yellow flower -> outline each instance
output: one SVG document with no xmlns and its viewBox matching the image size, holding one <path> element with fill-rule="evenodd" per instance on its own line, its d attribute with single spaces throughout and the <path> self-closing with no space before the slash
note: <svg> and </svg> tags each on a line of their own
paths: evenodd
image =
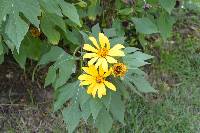
<svg viewBox="0 0 200 133">
<path fill-rule="evenodd" d="M 96 61 L 95 67 L 98 68 L 101 64 L 104 70 L 104 71 L 108 71 L 108 63 L 117 63 L 117 60 L 112 57 L 116 57 L 125 56 L 124 52 L 121 49 L 125 47 L 121 44 L 116 44 L 114 47 L 110 48 L 110 44 L 109 40 L 103 33 L 99 33 L 99 39 L 100 45 L 99 45 L 94 37 L 89 37 L 89 38 L 92 42 L 94 46 L 94 47 L 89 44 L 84 44 L 83 49 L 90 52 L 91 53 L 88 53 L 84 54 L 83 58 L 85 59 L 86 58 L 91 59 L 88 62 L 88 64 L 89 66 L 94 64 Z"/>
<path fill-rule="evenodd" d="M 126 74 L 127 70 L 126 64 L 125 66 L 123 63 L 116 63 L 118 64 L 114 64 L 112 68 L 114 75 L 118 77 L 118 76 L 122 77 Z"/>
<path fill-rule="evenodd" d="M 99 98 L 100 98 L 104 95 L 106 95 L 106 86 L 110 89 L 114 91 L 116 91 L 116 87 L 111 83 L 112 82 L 106 81 L 106 79 L 112 72 L 110 68 L 110 70 L 105 72 L 102 67 L 101 65 L 99 68 L 99 72 L 97 69 L 94 65 L 90 65 L 92 66 L 86 67 L 81 68 L 84 70 L 86 74 L 83 74 L 78 77 L 78 78 L 81 82 L 80 84 L 81 86 L 86 85 L 88 85 L 87 92 L 89 94 L 93 96 L 94 97 L 95 97 L 97 92 Z"/>
</svg>

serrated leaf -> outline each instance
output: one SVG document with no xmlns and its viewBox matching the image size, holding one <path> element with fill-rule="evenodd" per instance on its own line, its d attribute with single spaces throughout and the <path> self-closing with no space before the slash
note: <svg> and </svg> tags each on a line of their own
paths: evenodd
<svg viewBox="0 0 200 133">
<path fill-rule="evenodd" d="M 0 0 L 1 5 L 0 6 L 0 23 L 3 21 L 5 21 L 7 15 L 9 15 L 7 23 L 5 27 L 5 32 L 9 39 L 15 46 L 18 52 L 19 52 L 19 49 L 21 42 L 26 34 L 28 30 L 28 24 L 20 17 L 20 13 L 24 13 L 22 14 L 33 24 L 37 27 L 39 27 L 39 21 L 37 17 L 40 16 L 40 9 L 38 1 L 32 0 Z"/>
<path fill-rule="evenodd" d="M 176 3 L 176 0 L 159 0 L 160 5 L 169 13 L 171 13 L 171 12 L 174 7 Z"/>
<path fill-rule="evenodd" d="M 83 117 L 84 121 L 88 121 L 87 120 L 89 117 L 91 113 L 90 106 L 90 104 L 86 103 L 82 105 L 81 104 L 81 109 L 82 119 Z"/>
<path fill-rule="evenodd" d="M 46 87 L 52 83 L 54 83 L 56 79 L 56 68 L 55 70 L 53 66 L 50 66 L 48 70 L 47 77 L 46 75 L 44 87 Z"/>
<path fill-rule="evenodd" d="M 68 127 L 67 129 L 69 133 L 72 133 L 75 129 L 76 127 L 79 123 L 81 117 L 81 113 L 79 109 L 79 105 L 75 103 L 73 104 L 69 107 L 64 109 L 62 113 L 63 114 L 64 120 Z"/>
<path fill-rule="evenodd" d="M 93 118 L 95 121 L 99 113 L 103 106 L 100 100 L 99 99 L 95 99 L 93 98 L 89 101 L 90 107 L 90 109 L 92 113 Z"/>
<path fill-rule="evenodd" d="M 79 16 L 75 6 L 73 4 L 66 2 L 62 0 L 60 2 L 60 6 L 64 15 L 68 17 L 71 21 L 80 26 L 81 26 L 80 19 L 79 21 Z"/>
<path fill-rule="evenodd" d="M 132 79 L 131 80 L 140 92 L 148 93 L 151 92 L 157 92 L 150 84 L 143 76 L 139 76 L 135 75 L 136 76 L 132 76 L 128 79 Z"/>
<path fill-rule="evenodd" d="M 110 106 L 110 110 L 113 115 L 114 118 L 120 122 L 124 124 L 124 120 L 125 106 L 121 99 L 120 95 L 116 93 L 113 93 L 112 96 Z"/>
<path fill-rule="evenodd" d="M 128 54 L 133 53 L 139 50 L 138 48 L 132 47 L 126 47 L 124 50 L 125 53 Z"/>
<path fill-rule="evenodd" d="M 50 43 L 54 44 L 58 44 L 59 40 L 60 40 L 60 36 L 61 36 L 57 28 L 59 28 L 64 31 L 65 31 L 65 27 L 66 28 L 64 20 L 63 21 L 62 17 L 59 16 L 54 14 L 44 14 L 41 20 L 41 28 L 43 32 L 47 37 Z"/>
<path fill-rule="evenodd" d="M 25 69 L 25 67 L 27 56 L 25 52 L 22 51 L 24 50 L 20 50 L 19 53 L 15 50 L 13 53 L 13 55 L 15 59 L 22 69 Z"/>
<path fill-rule="evenodd" d="M 115 37 L 116 36 L 116 32 L 115 28 L 110 28 L 108 29 L 103 29 L 104 34 L 109 38 L 111 37 Z"/>
<path fill-rule="evenodd" d="M 142 18 L 132 18 L 133 23 L 134 22 L 136 30 L 137 30 L 137 32 L 145 34 L 149 34 L 158 33 L 158 30 L 156 25 L 148 18 L 144 18 L 146 17 Z"/>
<path fill-rule="evenodd" d="M 50 51 L 42 56 L 38 64 L 38 65 L 42 65 L 47 64 L 51 62 L 56 62 L 52 65 L 51 69 L 56 69 L 50 71 L 54 73 L 50 73 L 50 75 L 56 75 L 56 79 L 55 81 L 50 78 L 46 78 L 45 85 L 46 86 L 50 84 L 53 84 L 54 88 L 56 89 L 60 87 L 66 83 L 71 76 L 71 75 L 74 71 L 76 67 L 75 66 L 75 61 L 74 57 L 66 53 L 62 48 L 54 46 L 54 47 L 51 48 Z"/>
<path fill-rule="evenodd" d="M 162 14 L 162 16 L 161 14 L 157 21 L 157 24 L 161 35 L 164 40 L 165 40 L 169 37 L 171 36 L 172 28 L 173 25 L 175 21 L 174 20 L 172 17 L 166 14 Z"/>
<path fill-rule="evenodd" d="M 57 46 L 52 46 L 50 50 L 45 54 L 42 56 L 38 64 L 38 65 L 42 65 L 47 64 L 51 62 L 54 62 L 60 58 L 65 55 L 65 51 L 61 48 Z"/>
<path fill-rule="evenodd" d="M 86 91 L 83 87 L 80 91 L 79 101 L 80 105 L 82 105 L 86 103 L 87 101 L 88 103 L 88 100 L 92 97 L 88 94 L 87 93 Z"/>
<path fill-rule="evenodd" d="M 54 85 L 54 88 L 57 88 L 65 84 L 71 76 L 71 75 L 76 67 L 75 66 L 75 62 L 74 58 L 70 55 L 69 54 L 65 54 L 65 55 L 55 62 L 53 66 L 56 69 L 58 69 L 58 72 L 56 80 L 53 85 Z"/>
<path fill-rule="evenodd" d="M 81 26 L 81 25 L 78 13 L 76 7 L 74 5 L 63 0 L 40 0 L 40 3 L 44 10 L 47 10 L 45 11 L 51 14 L 54 14 L 62 17 L 63 15 L 67 17 L 73 22 L 78 25 Z"/>
<path fill-rule="evenodd" d="M 64 103 L 74 96 L 78 90 L 79 88 L 80 90 L 79 86 L 79 82 L 77 80 L 76 82 L 70 83 L 68 83 L 64 86 L 59 89 L 58 92 L 59 93 L 56 100 L 54 104 L 54 112 L 58 110 L 62 107 Z"/>
<path fill-rule="evenodd" d="M 117 44 L 124 44 L 125 38 L 126 37 L 116 37 L 111 39 L 110 38 L 110 42 L 111 46 L 113 46 Z"/>
<path fill-rule="evenodd" d="M 44 8 L 45 12 L 47 12 L 51 14 L 55 14 L 62 17 L 63 16 L 60 8 L 58 4 L 58 0 L 39 0 L 40 4 L 43 10 Z"/>
<path fill-rule="evenodd" d="M 99 133 L 108 133 L 110 130 L 112 126 L 113 122 L 112 118 L 108 112 L 109 111 L 104 110 L 106 109 L 104 107 L 100 112 L 96 120 L 95 125 L 98 129 L 99 131 Z"/>
<path fill-rule="evenodd" d="M 139 50 L 139 49 L 132 47 L 129 47 L 125 48 L 126 57 L 125 55 L 123 58 L 122 58 L 124 62 L 128 67 L 128 69 L 137 69 L 135 68 L 143 66 L 150 63 L 146 62 L 146 60 L 153 58 L 153 56 L 143 53 L 137 50 Z"/>
<path fill-rule="evenodd" d="M 97 24 L 92 27 L 92 35 L 96 38 L 100 37 L 99 36 L 99 34 L 101 31 L 99 24 L 98 22 Z"/>
</svg>

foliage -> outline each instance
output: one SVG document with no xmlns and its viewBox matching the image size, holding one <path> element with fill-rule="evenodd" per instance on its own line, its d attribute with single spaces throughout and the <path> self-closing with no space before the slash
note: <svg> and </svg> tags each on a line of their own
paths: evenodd
<svg viewBox="0 0 200 133">
<path fill-rule="evenodd" d="M 146 61 L 154 57 L 139 51 L 137 41 L 143 48 L 147 45 L 146 38 L 153 34 L 160 35 L 164 42 L 171 36 L 171 32 L 175 19 L 172 14 L 176 1 L 174 0 L 169 1 L 163 0 L 134 1 L 134 0 L 125 1 L 117 0 L 114 3 L 106 0 L 98 0 L 80 1 L 76 3 L 74 1 L 56 0 L 31 0 L 27 1 L 23 0 L 0 0 L 0 62 L 3 62 L 5 54 L 11 51 L 15 59 L 24 70 L 27 58 L 37 61 L 37 68 L 50 64 L 45 81 L 44 86 L 52 85 L 55 90 L 56 98 L 54 105 L 54 111 L 61 110 L 69 132 L 73 132 L 81 120 L 94 125 L 101 133 L 109 132 L 115 119 L 124 124 L 124 117 L 125 107 L 124 103 L 128 97 L 126 94 L 132 91 L 140 95 L 142 93 L 157 92 L 145 78 L 146 74 L 139 68 L 149 63 Z M 84 53 L 82 44 L 91 43 L 88 39 L 91 35 L 97 38 L 98 34 L 103 32 L 109 38 L 111 46 L 118 44 L 122 44 L 127 47 L 124 49 L 125 57 L 118 59 L 127 66 L 128 70 L 125 76 L 120 78 L 110 77 L 117 88 L 117 92 L 108 91 L 106 95 L 102 99 L 94 98 L 87 94 L 85 88 L 80 86 L 77 78 L 81 73 L 82 66 L 86 65 L 88 61 L 81 59 Z M 134 33 L 136 41 L 132 42 L 125 39 L 132 37 L 127 33 Z"/>
</svg>

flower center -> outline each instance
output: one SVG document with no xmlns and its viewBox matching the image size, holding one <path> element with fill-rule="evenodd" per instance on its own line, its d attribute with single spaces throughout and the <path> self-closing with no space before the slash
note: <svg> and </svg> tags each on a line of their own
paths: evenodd
<svg viewBox="0 0 200 133">
<path fill-rule="evenodd" d="M 104 77 L 100 76 L 97 76 L 96 79 L 97 84 L 98 83 L 102 83 L 104 81 Z"/>
<path fill-rule="evenodd" d="M 121 77 L 125 75 L 127 71 L 127 67 L 122 63 L 118 63 L 113 66 L 113 71 L 116 77 L 117 76 L 121 76 Z"/>
<path fill-rule="evenodd" d="M 105 48 L 101 48 L 98 52 L 97 54 L 102 57 L 105 58 L 108 54 L 108 50 Z"/>
</svg>

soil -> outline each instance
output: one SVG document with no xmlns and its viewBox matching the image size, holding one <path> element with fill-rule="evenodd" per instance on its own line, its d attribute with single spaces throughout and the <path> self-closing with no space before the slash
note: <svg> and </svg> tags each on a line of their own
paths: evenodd
<svg viewBox="0 0 200 133">
<path fill-rule="evenodd" d="M 0 87 L 0 132 L 6 132 L 9 130 L 16 132 L 26 131 L 31 132 L 36 132 L 41 130 L 45 130 L 45 132 L 52 132 L 52 125 L 55 119 L 52 115 L 52 111 L 51 107 L 53 99 L 53 89 L 49 87 L 45 89 L 43 86 L 44 76 L 47 70 L 48 69 L 41 70 L 36 73 L 37 78 L 33 83 L 31 77 L 35 64 L 31 62 L 27 63 L 31 66 L 25 67 L 29 69 L 25 70 L 21 69 L 12 57 L 7 56 L 4 63 L 0 67 L 0 82 L 1 80 Z"/>
</svg>

